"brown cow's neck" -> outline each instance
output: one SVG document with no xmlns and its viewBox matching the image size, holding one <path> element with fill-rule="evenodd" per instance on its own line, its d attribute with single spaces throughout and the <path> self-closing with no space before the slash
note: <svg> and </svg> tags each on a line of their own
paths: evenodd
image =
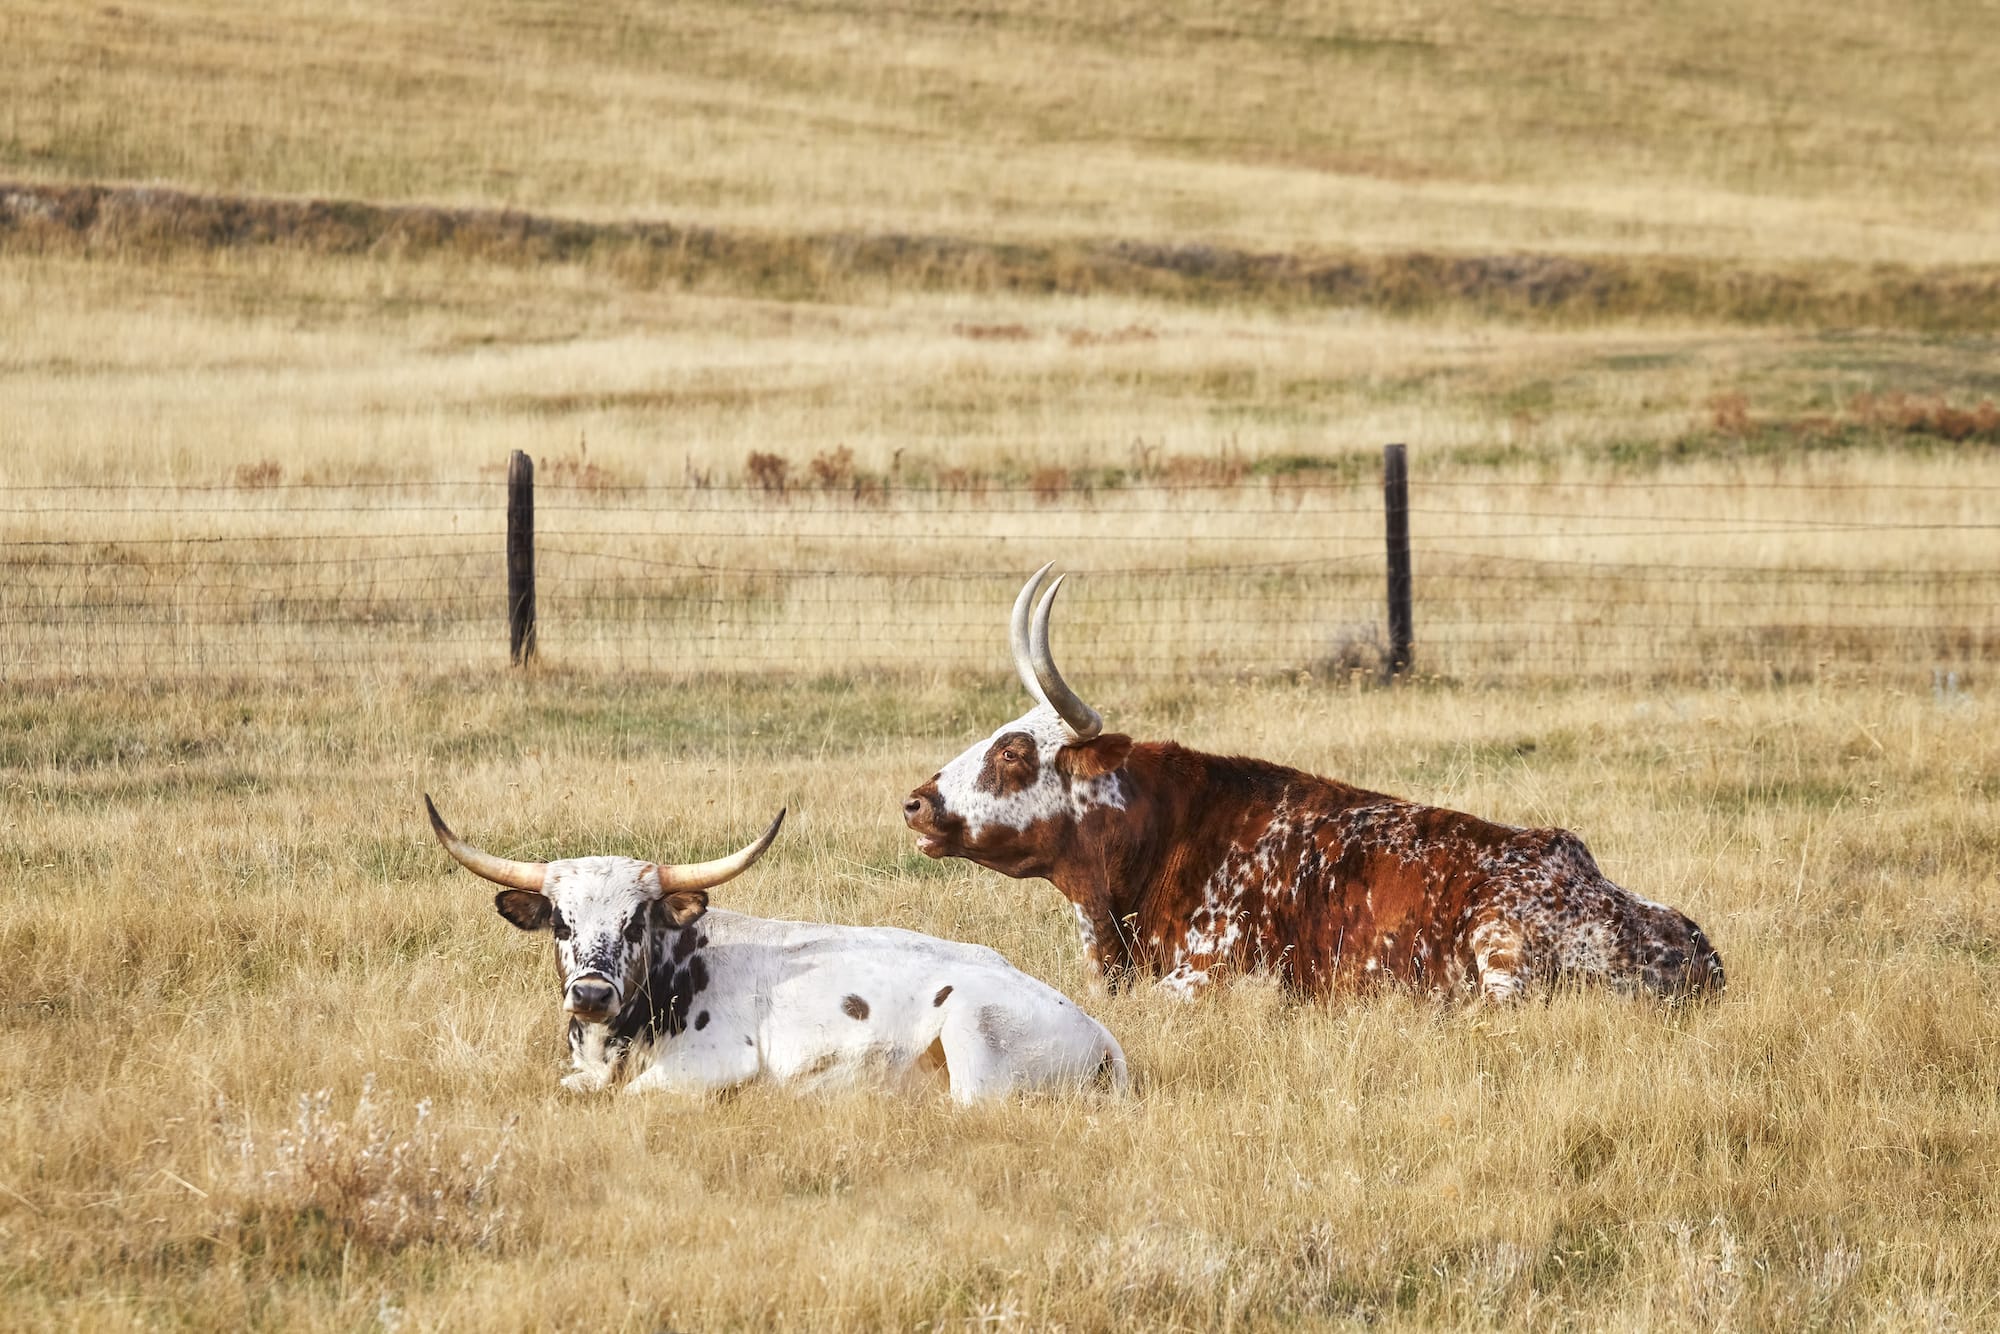
<svg viewBox="0 0 2000 1334">
<path fill-rule="evenodd" d="M 1120 774 L 1127 808 L 1084 821 L 1072 846 L 1056 858 L 1047 878 L 1083 913 L 1095 938 L 1092 955 L 1108 979 L 1137 967 L 1147 970 L 1154 935 L 1184 930 L 1188 905 L 1235 845 L 1289 795 L 1308 785 L 1321 808 L 1390 799 L 1286 767 L 1252 759 L 1211 755 L 1168 743 L 1135 743 Z"/>
</svg>

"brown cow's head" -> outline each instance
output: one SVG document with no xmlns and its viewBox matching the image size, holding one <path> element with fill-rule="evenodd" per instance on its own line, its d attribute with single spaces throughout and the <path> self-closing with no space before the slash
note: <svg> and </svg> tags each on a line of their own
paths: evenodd
<svg viewBox="0 0 2000 1334">
<path fill-rule="evenodd" d="M 1080 823 L 1093 811 L 1104 808 L 1125 809 L 1128 797 L 1120 772 L 1132 743 L 1123 735 L 1102 735 L 1102 719 L 1069 688 L 1054 665 L 1048 641 L 1049 617 L 1061 576 L 1035 601 L 1050 566 L 1045 566 L 1026 583 L 1015 603 L 1010 635 L 1018 673 L 1037 706 L 964 752 L 909 795 L 904 804 L 905 821 L 916 834 L 919 850 L 932 857 L 962 857 L 1012 877 L 1049 876 L 1056 861 L 1075 843 Z"/>
<path fill-rule="evenodd" d="M 608 1020 L 643 986 L 651 962 L 654 942 L 665 930 L 687 926 L 708 910 L 707 890 L 742 873 L 770 846 L 784 818 L 783 810 L 759 839 L 730 856 L 703 863 L 679 865 L 649 863 L 622 857 L 587 857 L 543 863 L 518 862 L 494 856 L 460 840 L 446 827 L 427 794 L 424 801 L 435 834 L 447 851 L 467 869 L 504 887 L 495 897 L 495 908 L 513 925 L 524 930 L 550 930 L 564 984 L 564 1009 L 574 1018 L 593 1023 Z"/>
</svg>

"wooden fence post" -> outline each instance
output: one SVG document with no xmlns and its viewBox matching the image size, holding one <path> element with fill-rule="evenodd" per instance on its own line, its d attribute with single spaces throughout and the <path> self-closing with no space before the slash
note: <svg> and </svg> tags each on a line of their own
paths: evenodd
<svg viewBox="0 0 2000 1334">
<path fill-rule="evenodd" d="M 508 464 L 507 547 L 508 601 L 512 663 L 525 666 L 536 652 L 536 624 L 534 571 L 534 548 L 533 463 L 525 451 L 514 450 Z"/>
<path fill-rule="evenodd" d="M 1385 445 L 1383 478 L 1387 543 L 1388 619 L 1390 646 L 1389 672 L 1398 678 L 1410 670 L 1413 654 L 1413 587 L 1409 543 L 1407 466 L 1405 445 L 1397 443 Z"/>
</svg>

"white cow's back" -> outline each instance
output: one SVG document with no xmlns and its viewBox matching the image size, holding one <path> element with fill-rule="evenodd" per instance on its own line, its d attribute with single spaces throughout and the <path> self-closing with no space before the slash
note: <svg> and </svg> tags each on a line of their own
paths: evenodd
<svg viewBox="0 0 2000 1334">
<path fill-rule="evenodd" d="M 942 1070 L 960 1102 L 1029 1087 L 1073 1086 L 1103 1078 L 1122 1088 L 1126 1076 L 1122 1052 L 1106 1030 L 1061 993 L 1016 968 L 994 950 L 893 928 L 844 926 L 766 919 L 713 909 L 691 927 L 688 958 L 700 957 L 702 985 L 687 1001 L 687 1028 L 652 1047 L 652 1067 L 634 1081 L 633 1088 L 712 1088 L 763 1077 L 821 1087 L 870 1080 L 900 1081 Z"/>
</svg>

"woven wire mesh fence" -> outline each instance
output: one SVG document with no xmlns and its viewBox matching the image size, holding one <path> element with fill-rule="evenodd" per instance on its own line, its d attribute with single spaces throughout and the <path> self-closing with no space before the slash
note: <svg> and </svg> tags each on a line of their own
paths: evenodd
<svg viewBox="0 0 2000 1334">
<path fill-rule="evenodd" d="M 1054 640 L 1066 670 L 1097 677 L 1378 677 L 1388 666 L 1381 491 L 1298 479 L 1251 479 L 1217 484 L 1133 484 L 1087 492 L 1000 486 L 807 488 L 541 485 L 535 497 L 539 660 L 565 670 L 657 674 L 918 672 L 949 675 L 1007 670 L 1006 617 L 1024 576 L 1050 558 L 1068 572 Z M 1465 682 L 1770 680 L 1837 672 L 1969 679 L 2000 652 L 2000 566 L 1989 490 L 1424 480 L 1411 484 L 1417 674 Z M 11 682 L 497 671 L 509 664 L 505 484 L 484 480 L 425 484 L 14 488 L 0 493 L 9 528 L 0 548 L 0 676 Z"/>
</svg>

